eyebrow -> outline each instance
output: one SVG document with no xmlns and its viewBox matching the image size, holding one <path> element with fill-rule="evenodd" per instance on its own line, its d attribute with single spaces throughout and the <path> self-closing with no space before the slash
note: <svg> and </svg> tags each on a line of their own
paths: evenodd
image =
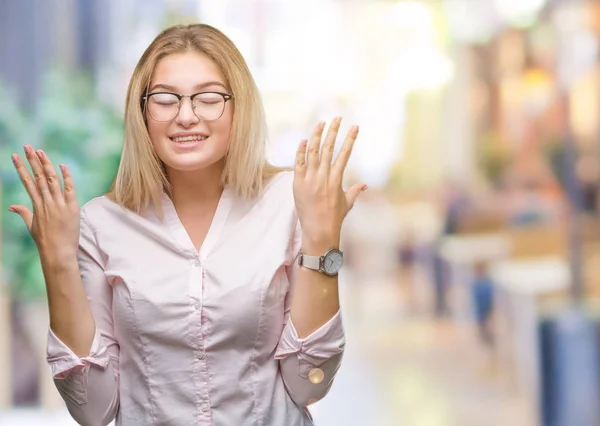
<svg viewBox="0 0 600 426">
<path fill-rule="evenodd" d="M 194 90 L 199 90 L 212 86 L 219 86 L 226 90 L 228 90 L 226 86 L 222 82 L 216 81 L 210 81 L 208 82 L 202 83 L 195 86 L 194 85 Z M 150 88 L 150 92 L 152 92 L 156 90 L 157 89 L 163 89 L 169 91 L 175 92 L 177 91 L 175 87 L 165 84 L 155 84 Z"/>
</svg>

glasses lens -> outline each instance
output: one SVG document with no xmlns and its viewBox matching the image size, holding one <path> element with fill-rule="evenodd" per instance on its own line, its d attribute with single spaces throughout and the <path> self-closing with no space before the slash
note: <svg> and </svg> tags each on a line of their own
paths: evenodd
<svg viewBox="0 0 600 426">
<path fill-rule="evenodd" d="M 199 118 L 206 121 L 216 120 L 222 116 L 225 106 L 225 99 L 221 94 L 215 93 L 201 93 L 194 97 L 193 104 L 193 108 L 196 115 Z"/>
<path fill-rule="evenodd" d="M 150 115 L 155 121 L 171 121 L 177 116 L 179 109 L 179 101 L 176 95 L 165 93 L 158 93 L 149 95 L 147 108 Z"/>
</svg>

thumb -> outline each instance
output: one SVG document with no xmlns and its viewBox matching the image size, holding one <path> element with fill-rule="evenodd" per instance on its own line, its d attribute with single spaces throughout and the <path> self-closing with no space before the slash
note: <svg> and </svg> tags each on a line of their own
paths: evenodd
<svg viewBox="0 0 600 426">
<path fill-rule="evenodd" d="M 24 221 L 26 226 L 27 226 L 27 229 L 31 232 L 32 225 L 33 219 L 33 214 L 31 210 L 27 207 L 23 205 L 13 205 L 9 207 L 9 211 L 13 212 L 21 216 Z"/>
<path fill-rule="evenodd" d="M 365 184 L 356 184 L 351 187 L 346 191 L 346 195 L 347 203 L 349 207 L 349 211 L 353 207 L 356 200 L 360 194 L 362 192 L 368 188 L 369 187 Z"/>
</svg>

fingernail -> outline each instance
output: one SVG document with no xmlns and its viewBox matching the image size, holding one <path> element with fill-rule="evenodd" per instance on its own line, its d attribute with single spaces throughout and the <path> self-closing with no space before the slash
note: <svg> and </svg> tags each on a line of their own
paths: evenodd
<svg viewBox="0 0 600 426">
<path fill-rule="evenodd" d="M 24 149 L 26 153 L 31 153 L 32 149 L 33 150 L 32 146 L 28 145 L 26 145 L 25 144 Z"/>
<path fill-rule="evenodd" d="M 18 213 L 17 212 L 13 207 L 9 207 L 8 210 L 14 213 Z"/>
<path fill-rule="evenodd" d="M 13 154 L 12 153 L 11 158 L 14 164 L 16 164 L 18 160 L 18 156 L 17 154 Z"/>
<path fill-rule="evenodd" d="M 45 153 L 41 150 L 37 150 L 39 151 L 36 151 L 37 156 L 41 159 L 44 159 L 45 155 Z"/>
<path fill-rule="evenodd" d="M 361 192 L 366 190 L 368 189 L 368 185 L 365 184 L 361 189 Z"/>
</svg>

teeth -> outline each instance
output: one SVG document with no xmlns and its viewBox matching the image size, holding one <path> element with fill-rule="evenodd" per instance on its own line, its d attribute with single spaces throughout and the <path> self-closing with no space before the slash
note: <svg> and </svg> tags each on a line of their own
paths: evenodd
<svg viewBox="0 0 600 426">
<path fill-rule="evenodd" d="M 191 142 L 202 141 L 206 139 L 206 137 L 198 135 L 191 135 L 193 136 L 177 137 L 172 139 L 173 141 L 178 143 Z"/>
</svg>

